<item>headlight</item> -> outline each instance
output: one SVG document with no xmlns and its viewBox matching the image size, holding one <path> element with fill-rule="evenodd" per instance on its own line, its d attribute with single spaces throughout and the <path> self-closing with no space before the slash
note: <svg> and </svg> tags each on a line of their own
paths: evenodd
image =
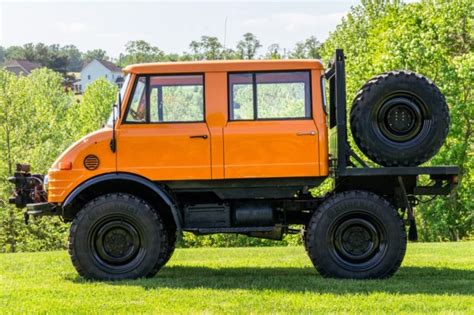
<svg viewBox="0 0 474 315">
<path fill-rule="evenodd" d="M 48 175 L 45 175 L 43 179 L 43 187 L 44 191 L 48 192 L 46 191 L 48 191 L 48 187 L 49 181 Z"/>
</svg>

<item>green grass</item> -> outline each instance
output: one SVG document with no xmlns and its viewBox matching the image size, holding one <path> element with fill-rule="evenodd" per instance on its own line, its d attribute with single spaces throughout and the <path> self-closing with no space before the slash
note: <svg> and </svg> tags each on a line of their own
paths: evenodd
<svg viewBox="0 0 474 315">
<path fill-rule="evenodd" d="M 154 278 L 133 281 L 111 282 L 95 282 L 85 281 L 77 275 L 70 262 L 66 252 L 0 254 L 0 312 L 11 313 L 37 312 L 48 313 L 72 312 L 83 313 L 246 313 L 282 313 L 286 314 L 303 313 L 408 313 L 459 313 L 474 314 L 474 242 L 456 243 L 431 243 L 409 244 L 406 258 L 399 272 L 392 279 L 363 281 L 324 279 L 320 277 L 313 268 L 303 249 L 299 247 L 235 248 L 220 249 L 216 248 L 178 249 L 169 264 Z"/>
</svg>

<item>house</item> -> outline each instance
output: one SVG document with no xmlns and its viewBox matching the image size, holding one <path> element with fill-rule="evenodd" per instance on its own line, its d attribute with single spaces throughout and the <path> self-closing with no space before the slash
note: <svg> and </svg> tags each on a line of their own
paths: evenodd
<svg viewBox="0 0 474 315">
<path fill-rule="evenodd" d="M 15 59 L 16 60 L 11 60 L 7 62 L 4 66 L 4 69 L 11 72 L 15 73 L 17 76 L 20 75 L 29 75 L 33 70 L 41 67 L 41 65 L 35 62 L 32 62 L 27 60 Z"/>
<path fill-rule="evenodd" d="M 73 88 L 76 93 L 80 93 L 84 92 L 88 85 L 94 81 L 99 78 L 103 78 L 107 79 L 111 83 L 116 84 L 120 89 L 123 84 L 123 73 L 121 69 L 113 63 L 108 61 L 100 60 L 95 59 L 90 62 L 84 66 L 80 74 L 80 80 L 74 83 L 74 87 Z"/>
</svg>

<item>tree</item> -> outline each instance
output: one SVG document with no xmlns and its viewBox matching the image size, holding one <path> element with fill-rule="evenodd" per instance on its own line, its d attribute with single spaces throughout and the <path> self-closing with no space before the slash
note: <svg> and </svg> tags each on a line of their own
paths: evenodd
<svg viewBox="0 0 474 315">
<path fill-rule="evenodd" d="M 216 60 L 223 59 L 223 45 L 219 41 L 217 37 L 207 36 L 202 36 L 200 41 L 192 41 L 189 46 L 191 50 L 191 55 L 193 60 Z"/>
<path fill-rule="evenodd" d="M 11 46 L 7 48 L 5 54 L 5 58 L 6 60 L 19 59 L 24 59 L 26 58 L 23 48 L 20 46 Z"/>
<path fill-rule="evenodd" d="M 151 62 L 157 62 L 163 59 L 165 55 L 158 47 L 154 46 L 147 42 L 143 40 L 139 40 L 135 41 L 129 41 L 126 45 L 125 54 L 121 55 L 118 62 L 121 67 L 131 64 Z"/>
<path fill-rule="evenodd" d="M 75 104 L 73 109 L 70 112 L 72 116 L 68 119 L 75 121 L 74 125 L 74 138 L 78 139 L 91 132 L 100 129 L 105 123 L 112 110 L 112 106 L 117 96 L 117 86 L 111 83 L 104 78 L 101 78 L 88 85 L 80 104 Z"/>
<path fill-rule="evenodd" d="M 268 48 L 267 55 L 266 53 L 265 58 L 270 59 L 282 59 L 282 54 L 281 56 L 280 49 L 281 51 L 279 44 L 275 44 L 277 43 L 270 45 Z"/>
<path fill-rule="evenodd" d="M 459 184 L 450 197 L 437 198 L 429 203 L 420 204 L 418 216 L 421 237 L 425 240 L 457 240 L 472 235 L 474 226 L 472 212 L 474 208 L 473 190 L 474 178 L 474 157 L 472 144 L 474 140 L 473 124 L 474 118 L 474 97 L 472 90 L 474 83 L 474 71 L 473 34 L 474 24 L 473 19 L 474 3 L 468 0 L 440 1 L 423 0 L 417 3 L 403 4 L 397 1 L 364 1 L 362 5 L 354 7 L 338 26 L 321 48 L 323 59 L 328 61 L 334 53 L 334 48 L 343 48 L 346 54 L 347 86 L 348 98 L 353 97 L 362 84 L 376 74 L 393 69 L 409 69 L 427 76 L 432 79 L 444 94 L 450 108 L 451 124 L 448 138 L 438 154 L 427 165 L 440 165 L 457 164 L 460 169 Z"/>
<path fill-rule="evenodd" d="M 82 59 L 83 59 L 83 63 L 86 64 L 90 62 L 95 59 L 99 60 L 103 60 L 107 61 L 110 60 L 109 56 L 108 56 L 106 51 L 102 49 L 93 49 L 95 50 L 90 50 L 83 54 Z"/>
<path fill-rule="evenodd" d="M 320 53 L 321 44 L 313 35 L 305 40 L 300 42 L 297 42 L 295 47 L 294 49 L 290 54 L 290 58 L 297 59 L 319 59 L 321 58 Z"/>
<path fill-rule="evenodd" d="M 72 45 L 65 45 L 67 46 L 63 46 L 60 50 L 60 54 L 63 56 L 66 63 L 65 68 L 67 72 L 77 72 L 81 71 L 82 67 L 82 55 L 78 48 L 76 46 Z"/>
<path fill-rule="evenodd" d="M 0 175 L 2 179 L 12 174 L 15 162 L 27 162 L 33 165 L 33 172 L 45 173 L 58 154 L 64 150 L 72 141 L 67 126 L 68 122 L 65 118 L 72 102 L 72 95 L 66 93 L 61 85 L 62 79 L 61 75 L 45 68 L 35 70 L 28 76 L 17 77 L 7 71 L 0 70 L 0 153 L 4 158 L 0 160 Z M 22 213 L 5 202 L 11 193 L 11 186 L 3 180 L 0 184 L 0 204 L 2 208 L 0 212 L 0 252 L 34 250 L 63 247 L 64 232 L 68 229 L 53 218 L 45 218 L 40 221 L 35 221 L 26 226 L 23 221 Z"/>
<path fill-rule="evenodd" d="M 239 52 L 239 57 L 242 59 L 253 59 L 256 57 L 256 53 L 258 49 L 262 46 L 257 38 L 254 34 L 250 33 L 245 33 L 243 36 L 244 38 L 238 42 L 237 47 L 236 46 L 238 54 Z"/>
<path fill-rule="evenodd" d="M 0 65 L 4 63 L 5 62 L 6 52 L 4 47 L 0 46 Z"/>
</svg>

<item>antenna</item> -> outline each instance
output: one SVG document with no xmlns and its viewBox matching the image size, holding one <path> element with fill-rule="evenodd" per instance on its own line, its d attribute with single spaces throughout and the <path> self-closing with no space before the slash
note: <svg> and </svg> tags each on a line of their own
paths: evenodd
<svg viewBox="0 0 474 315">
<path fill-rule="evenodd" d="M 224 52 L 223 50 L 224 59 L 227 59 L 226 43 L 227 31 L 227 22 L 228 18 L 226 15 L 225 19 L 224 32 L 224 37 L 223 46 Z"/>
</svg>

